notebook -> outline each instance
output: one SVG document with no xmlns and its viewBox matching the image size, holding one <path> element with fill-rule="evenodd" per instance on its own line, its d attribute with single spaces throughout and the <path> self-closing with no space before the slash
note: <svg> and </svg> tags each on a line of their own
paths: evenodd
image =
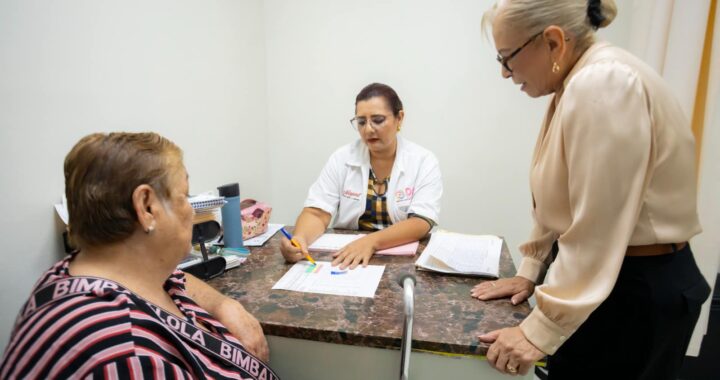
<svg viewBox="0 0 720 380">
<path fill-rule="evenodd" d="M 446 232 L 437 232 L 432 234 L 430 241 L 416 262 L 416 266 L 420 269 L 445 273 L 492 277 L 499 278 L 499 265 L 503 242 L 501 237 L 490 235 L 468 235 Z"/>
<path fill-rule="evenodd" d="M 316 252 L 336 252 L 346 245 L 366 235 L 364 234 L 339 234 L 325 233 L 308 247 L 309 251 Z M 402 255 L 411 256 L 416 254 L 419 245 L 418 241 L 398 246 L 377 251 L 375 254 L 384 255 Z"/>
<path fill-rule="evenodd" d="M 191 205 L 196 212 L 221 207 L 226 203 L 224 197 L 218 196 L 208 193 L 203 193 L 190 197 L 189 201 Z"/>
</svg>

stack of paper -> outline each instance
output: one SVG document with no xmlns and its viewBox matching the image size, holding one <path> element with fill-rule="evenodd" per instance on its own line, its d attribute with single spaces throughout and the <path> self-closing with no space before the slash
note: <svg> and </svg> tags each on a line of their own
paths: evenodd
<svg viewBox="0 0 720 380">
<path fill-rule="evenodd" d="M 468 235 L 444 232 L 432 233 L 430 241 L 425 249 L 416 262 L 416 266 L 422 269 L 440 272 L 495 277 L 499 277 L 499 264 L 503 241 L 500 237 L 488 235 Z"/>
<path fill-rule="evenodd" d="M 338 251 L 348 244 L 358 239 L 362 238 L 366 234 L 337 234 L 327 233 L 323 235 L 310 245 L 308 249 L 313 252 L 334 252 Z M 405 255 L 410 256 L 415 255 L 419 245 L 418 241 L 398 246 L 377 251 L 376 254 L 383 255 Z"/>
</svg>

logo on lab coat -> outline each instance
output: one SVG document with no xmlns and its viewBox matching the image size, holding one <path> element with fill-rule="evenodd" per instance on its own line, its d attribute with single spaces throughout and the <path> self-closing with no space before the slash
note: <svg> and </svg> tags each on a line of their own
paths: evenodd
<svg viewBox="0 0 720 380">
<path fill-rule="evenodd" d="M 395 194 L 396 202 L 400 202 L 412 199 L 414 192 L 414 187 L 406 187 L 404 190 L 402 189 L 397 190 Z"/>
</svg>

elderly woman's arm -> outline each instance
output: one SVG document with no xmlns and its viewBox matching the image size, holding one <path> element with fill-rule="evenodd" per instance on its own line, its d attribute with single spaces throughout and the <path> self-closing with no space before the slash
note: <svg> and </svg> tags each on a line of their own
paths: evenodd
<svg viewBox="0 0 720 380">
<path fill-rule="evenodd" d="M 244 346 L 248 350 L 262 360 L 266 362 L 269 358 L 269 349 L 263 332 L 259 322 L 238 302 L 230 298 L 223 295 L 213 288 L 204 282 L 191 275 L 186 273 L 186 290 L 189 296 L 200 306 L 206 310 L 225 326 Z"/>
</svg>

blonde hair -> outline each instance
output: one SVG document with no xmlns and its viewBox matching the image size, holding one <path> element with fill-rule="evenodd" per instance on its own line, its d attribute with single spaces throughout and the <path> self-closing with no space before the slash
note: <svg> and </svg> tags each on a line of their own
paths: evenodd
<svg viewBox="0 0 720 380">
<path fill-rule="evenodd" d="M 550 25 L 557 26 L 576 39 L 576 49 L 584 50 L 595 41 L 594 32 L 599 28 L 604 28 L 612 22 L 617 14 L 617 8 L 614 0 L 505 0 L 500 9 L 497 3 L 484 13 L 482 20 L 483 30 L 487 33 L 491 28 L 494 17 L 498 14 L 498 10 L 502 11 L 503 16 L 513 28 L 525 31 L 530 35 L 541 32 Z"/>
</svg>

